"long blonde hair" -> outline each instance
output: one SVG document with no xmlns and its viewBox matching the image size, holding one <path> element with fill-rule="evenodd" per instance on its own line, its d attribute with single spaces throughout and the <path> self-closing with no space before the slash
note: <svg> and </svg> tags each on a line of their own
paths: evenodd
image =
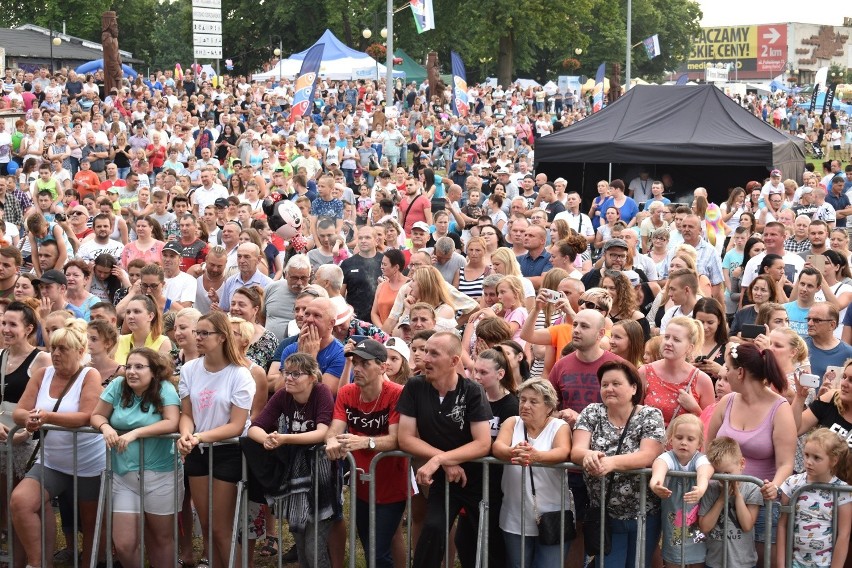
<svg viewBox="0 0 852 568">
<path fill-rule="evenodd" d="M 446 282 L 440 272 L 433 266 L 419 268 L 411 274 L 412 281 L 416 283 L 418 288 L 418 302 L 424 302 L 436 307 L 445 304 L 455 309 L 455 307 Z"/>
<path fill-rule="evenodd" d="M 504 265 L 506 272 L 505 276 L 513 276 L 522 277 L 521 269 L 516 257 L 509 248 L 504 247 L 500 247 L 491 254 L 492 264 L 494 260 L 498 260 Z"/>
</svg>

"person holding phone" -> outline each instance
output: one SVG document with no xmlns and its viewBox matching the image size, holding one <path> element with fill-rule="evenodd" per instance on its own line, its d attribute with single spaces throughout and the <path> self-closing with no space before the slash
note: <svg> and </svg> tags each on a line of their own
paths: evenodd
<svg viewBox="0 0 852 568">
<path fill-rule="evenodd" d="M 714 384 L 723 373 L 725 346 L 728 341 L 728 327 L 724 312 L 718 301 L 712 298 L 702 298 L 697 301 L 693 310 L 693 317 L 702 324 L 704 333 L 704 342 L 697 350 L 697 354 L 694 360 L 694 366 L 709 375 Z"/>
<path fill-rule="evenodd" d="M 815 296 L 816 302 L 825 301 L 835 304 L 840 314 L 840 322 L 844 321 L 848 307 L 852 299 L 852 285 L 848 284 L 848 279 L 852 278 L 847 257 L 833 250 L 827 250 L 821 255 L 808 256 L 808 262 L 823 274 L 823 281 L 820 289 Z M 841 339 L 842 334 L 842 327 L 838 326 L 834 331 L 835 338 Z"/>
<path fill-rule="evenodd" d="M 746 325 L 754 325 L 757 318 L 758 311 L 762 305 L 768 302 L 777 302 L 777 290 L 771 278 L 767 275 L 760 275 L 752 281 L 748 288 L 747 297 L 754 303 L 744 307 L 736 312 L 732 323 L 730 327 L 730 336 L 737 336 L 747 339 L 753 339 L 756 335 L 750 338 L 745 336 L 744 329 Z"/>
</svg>

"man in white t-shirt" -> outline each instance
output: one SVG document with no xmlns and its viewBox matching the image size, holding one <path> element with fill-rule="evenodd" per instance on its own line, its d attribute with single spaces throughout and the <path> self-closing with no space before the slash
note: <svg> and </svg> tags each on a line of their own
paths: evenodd
<svg viewBox="0 0 852 568">
<path fill-rule="evenodd" d="M 766 254 L 776 254 L 783 258 L 785 266 L 785 275 L 790 282 L 795 282 L 805 263 L 804 259 L 797 254 L 784 250 L 785 228 L 783 224 L 778 222 L 769 222 L 765 227 L 763 237 L 766 251 L 751 258 L 746 265 L 743 271 L 741 287 L 745 289 L 752 283 L 757 276 L 762 262 Z"/>
<path fill-rule="evenodd" d="M 581 199 L 579 193 L 574 191 L 566 193 L 566 206 L 565 211 L 559 213 L 555 216 L 554 221 L 563 219 L 568 223 L 569 227 L 584 237 L 589 243 L 593 242 L 595 235 L 591 220 L 588 216 L 580 211 Z"/>
<path fill-rule="evenodd" d="M 11 153 L 12 145 L 11 134 L 6 129 L 5 120 L 0 120 L 0 175 L 6 175 L 7 171 L 6 169 L 8 164 L 11 160 Z"/>
<path fill-rule="evenodd" d="M 124 247 L 123 243 L 109 238 L 112 232 L 113 222 L 109 215 L 105 214 L 97 214 L 93 220 L 93 231 L 92 236 L 83 241 L 78 250 L 76 256 L 88 262 L 93 262 L 99 255 L 104 253 L 112 255 L 117 261 L 120 260 Z M 76 208 L 70 212 L 73 215 L 77 213 Z"/>
<path fill-rule="evenodd" d="M 192 307 L 195 300 L 197 284 L 197 280 L 180 270 L 182 257 L 181 247 L 177 242 L 169 241 L 162 250 L 162 265 L 165 277 L 165 286 L 164 290 L 166 298 L 172 302 L 172 306 L 178 309 Z"/>
<path fill-rule="evenodd" d="M 214 168 L 209 167 L 205 167 L 200 174 L 201 178 L 201 185 L 193 192 L 191 197 L 194 214 L 197 216 L 203 213 L 208 205 L 214 205 L 217 198 L 227 199 L 228 196 L 227 189 L 222 185 L 215 183 L 216 175 Z"/>
</svg>

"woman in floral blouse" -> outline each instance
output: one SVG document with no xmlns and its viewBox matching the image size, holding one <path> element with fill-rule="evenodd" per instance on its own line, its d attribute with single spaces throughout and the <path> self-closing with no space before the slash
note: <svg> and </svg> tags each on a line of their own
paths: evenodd
<svg viewBox="0 0 852 568">
<path fill-rule="evenodd" d="M 264 299 L 264 292 L 258 285 L 236 289 L 232 295 L 229 312 L 231 316 L 241 318 L 253 325 L 255 330 L 246 353 L 246 357 L 267 372 L 272 361 L 278 342 L 274 334 L 259 323 L 258 319 L 263 307 Z"/>
<path fill-rule="evenodd" d="M 609 518 L 612 540 L 611 552 L 603 558 L 608 568 L 633 568 L 637 556 L 639 500 L 641 477 L 634 475 L 623 475 L 617 472 L 650 467 L 664 449 L 665 435 L 662 414 L 658 409 L 640 404 L 644 394 L 643 384 L 634 366 L 624 361 L 613 361 L 602 364 L 597 373 L 601 386 L 601 403 L 590 404 L 579 414 L 573 434 L 571 460 L 584 468 L 584 476 L 588 489 L 591 507 L 603 506 Z M 645 565 L 650 566 L 653 553 L 660 536 L 660 502 L 652 493 L 648 491 L 646 505 Z M 600 497 L 601 477 L 606 477 L 606 501 L 602 506 Z M 619 441 L 624 432 L 623 443 L 618 451 Z M 596 566 L 601 566 L 600 560 L 596 558 Z"/>
</svg>

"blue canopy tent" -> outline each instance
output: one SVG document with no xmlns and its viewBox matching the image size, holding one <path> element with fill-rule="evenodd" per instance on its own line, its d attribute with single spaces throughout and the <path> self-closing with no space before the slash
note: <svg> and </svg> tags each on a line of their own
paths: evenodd
<svg viewBox="0 0 852 568">
<path fill-rule="evenodd" d="M 332 80 L 374 79 L 385 76 L 386 67 L 367 54 L 348 47 L 337 38 L 330 30 L 326 29 L 314 45 L 318 43 L 324 44 L 322 61 L 319 73 L 320 77 Z M 254 80 L 262 81 L 281 77 L 291 79 L 297 76 L 309 48 L 280 61 L 278 65 L 266 72 L 253 75 Z M 393 70 L 393 77 L 405 77 L 404 72 L 397 70 Z"/>
<path fill-rule="evenodd" d="M 75 71 L 79 74 L 85 74 L 94 72 L 103 69 L 104 63 L 103 59 L 98 59 L 80 65 Z M 129 66 L 125 64 L 122 64 L 122 69 L 125 76 L 134 79 L 137 77 L 138 73 Z"/>
<path fill-rule="evenodd" d="M 845 104 L 835 97 L 832 102 L 832 109 L 845 111 L 848 114 L 852 114 L 852 104 Z M 825 92 L 819 92 L 817 95 L 815 107 L 818 112 L 821 112 L 825 99 Z M 802 108 L 809 108 L 810 104 L 810 100 L 796 105 Z"/>
</svg>

